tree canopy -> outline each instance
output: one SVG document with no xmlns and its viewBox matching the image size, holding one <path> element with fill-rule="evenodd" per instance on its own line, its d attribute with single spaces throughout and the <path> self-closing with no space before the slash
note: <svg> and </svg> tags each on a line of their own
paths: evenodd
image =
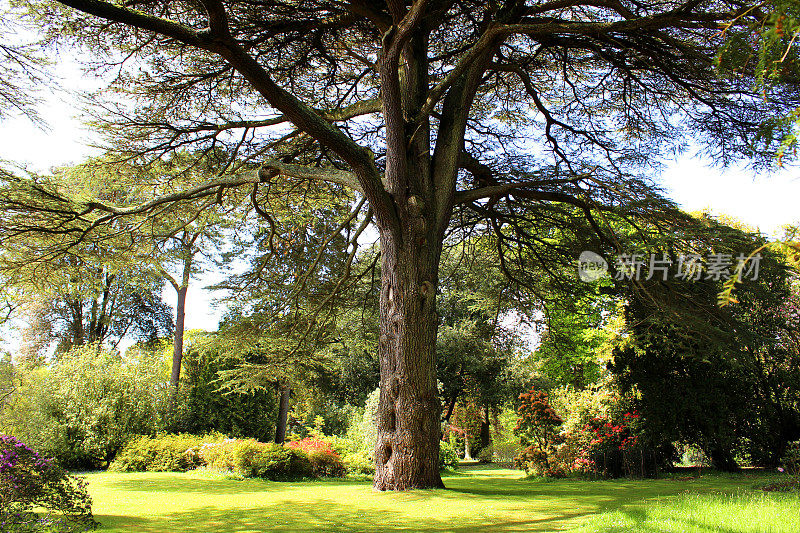
<svg viewBox="0 0 800 533">
<path fill-rule="evenodd" d="M 93 68 L 116 72 L 106 97 L 96 96 L 90 107 L 122 158 L 135 158 L 144 168 L 187 146 L 221 162 L 218 178 L 168 191 L 158 198 L 127 206 L 91 199 L 64 204 L 63 195 L 33 183 L 22 187 L 42 200 L 35 212 L 48 220 L 30 220 L 30 210 L 12 192 L 4 193 L 2 237 L 14 243 L 45 226 L 68 241 L 158 213 L 170 205 L 192 206 L 195 211 L 222 201 L 249 202 L 258 211 L 275 183 L 320 182 L 335 195 L 354 194 L 364 221 L 374 221 L 379 233 L 381 273 L 379 357 L 381 372 L 375 487 L 381 490 L 441 486 L 437 465 L 439 402 L 435 385 L 436 295 L 442 245 L 477 232 L 494 235 L 501 271 L 516 284 L 536 288 L 524 272 L 531 261 L 556 274 L 575 258 L 556 234 L 575 235 L 575 242 L 615 248 L 613 219 L 656 228 L 669 210 L 648 179 L 663 155 L 682 148 L 692 138 L 717 160 L 726 163 L 740 156 L 772 158 L 780 141 L 767 139 L 756 152 L 751 142 L 765 114 L 780 113 L 797 105 L 797 89 L 780 83 L 768 88 L 776 96 L 765 101 L 754 92 L 752 70 L 725 77 L 713 68 L 722 28 L 749 26 L 768 15 L 742 1 L 474 1 L 430 0 L 399 1 L 267 0 L 256 2 L 202 0 L 198 3 L 147 1 L 133 5 L 97 0 L 63 0 L 57 3 L 30 1 L 27 11 L 54 45 L 65 41 L 91 51 Z"/>
</svg>

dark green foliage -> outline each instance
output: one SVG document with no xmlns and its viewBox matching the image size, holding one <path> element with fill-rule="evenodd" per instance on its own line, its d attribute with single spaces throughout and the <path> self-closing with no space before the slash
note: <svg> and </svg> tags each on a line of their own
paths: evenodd
<svg viewBox="0 0 800 533">
<path fill-rule="evenodd" d="M 799 478 L 800 480 L 800 440 L 788 444 L 781 460 L 781 467 L 787 472 Z"/>
<path fill-rule="evenodd" d="M 623 371 L 623 383 L 637 388 L 641 395 L 640 408 L 649 422 L 649 429 L 664 442 L 683 441 L 696 443 L 717 466 L 727 469 L 736 466 L 732 463 L 737 433 L 737 424 L 748 409 L 748 396 L 745 392 L 744 376 L 731 368 L 727 352 L 714 342 L 699 338 L 693 341 L 685 338 L 673 327 L 651 330 L 652 337 L 643 349 L 630 348 L 616 352 L 614 366 L 616 372 Z"/>
<path fill-rule="evenodd" d="M 290 432 L 302 438 L 310 436 L 316 431 L 325 435 L 340 435 L 345 433 L 354 409 L 352 405 L 343 402 L 331 395 L 317 389 L 311 382 L 293 392 L 294 406 L 289 414 L 290 422 Z"/>
<path fill-rule="evenodd" d="M 97 526 L 92 516 L 90 499 L 84 479 L 70 475 L 55 463 L 54 459 L 43 457 L 13 436 L 0 434 L 0 531 L 8 533 L 59 532 L 86 531 Z"/>
<path fill-rule="evenodd" d="M 514 353 L 520 343 L 513 330 L 501 324 L 502 318 L 518 304 L 507 294 L 508 283 L 493 264 L 498 258 L 489 248 L 488 239 L 473 239 L 451 249 L 443 259 L 440 269 L 440 284 L 441 294 L 437 299 L 437 312 L 441 317 L 437 340 L 437 378 L 441 382 L 440 393 L 445 419 L 457 401 L 465 396 L 480 408 L 493 408 L 505 402 L 517 391 L 512 362 Z"/>
<path fill-rule="evenodd" d="M 184 355 L 178 410 L 179 418 L 175 423 L 175 429 L 184 432 L 196 434 L 212 431 L 217 431 L 236 438 L 252 438 L 262 441 L 268 441 L 274 436 L 277 411 L 276 391 L 270 390 L 254 390 L 248 393 L 221 391 L 218 371 L 232 369 L 236 362 L 220 358 L 213 350 L 201 348 L 191 349 Z"/>
<path fill-rule="evenodd" d="M 775 466 L 787 442 L 800 437 L 799 354 L 795 340 L 798 330 L 796 297 L 792 295 L 785 265 L 772 254 L 763 251 L 759 281 L 745 281 L 737 291 L 738 302 L 720 309 L 714 304 L 720 283 L 708 279 L 674 284 L 668 288 L 649 286 L 650 295 L 660 301 L 661 307 L 654 307 L 643 294 L 632 298 L 626 308 L 626 319 L 631 335 L 630 344 L 616 351 L 612 368 L 625 388 L 635 389 L 640 396 L 639 407 L 654 438 L 666 443 L 678 441 L 698 445 L 718 468 L 735 469 L 739 460 Z M 716 250 L 740 251 L 735 240 L 724 241 L 721 237 L 715 244 Z M 746 240 L 739 237 L 738 246 L 747 246 Z"/>
<path fill-rule="evenodd" d="M 344 330 L 340 341 L 326 348 L 326 352 L 330 357 L 330 364 L 316 370 L 315 374 L 310 378 L 310 384 L 323 393 L 330 396 L 338 402 L 345 402 L 351 405 L 363 405 L 369 393 L 373 391 L 379 384 L 379 368 L 377 358 L 376 343 L 363 339 L 360 334 L 368 335 L 372 332 L 362 331 Z M 362 327 L 366 330 L 370 326 L 366 324 Z"/>
</svg>

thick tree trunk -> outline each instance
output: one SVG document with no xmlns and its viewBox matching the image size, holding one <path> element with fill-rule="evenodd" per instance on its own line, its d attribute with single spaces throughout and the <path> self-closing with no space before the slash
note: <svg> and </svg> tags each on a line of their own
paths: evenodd
<svg viewBox="0 0 800 533">
<path fill-rule="evenodd" d="M 275 443 L 279 444 L 283 444 L 285 440 L 288 421 L 289 402 L 291 389 L 285 385 L 281 385 L 279 389 L 279 406 L 278 415 L 276 423 Z"/>
<path fill-rule="evenodd" d="M 182 361 L 184 334 L 185 312 L 186 298 L 188 290 L 188 284 L 185 284 L 177 289 L 176 321 L 174 334 L 173 351 L 171 374 L 170 380 L 173 390 L 177 391 L 179 385 Z"/>
<path fill-rule="evenodd" d="M 404 243 L 398 243 L 389 235 L 381 234 L 382 288 L 380 302 L 380 333 L 379 350 L 381 381 L 381 390 L 378 411 L 378 436 L 375 452 L 376 471 L 373 484 L 376 490 L 401 490 L 443 487 L 438 467 L 440 431 L 440 409 L 436 380 L 435 346 L 438 323 L 435 308 L 435 299 L 441 243 L 430 243 L 423 237 L 403 239 Z"/>
</svg>

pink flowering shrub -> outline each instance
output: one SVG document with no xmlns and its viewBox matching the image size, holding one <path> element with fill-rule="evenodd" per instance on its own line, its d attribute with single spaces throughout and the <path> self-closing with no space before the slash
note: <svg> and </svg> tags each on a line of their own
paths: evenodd
<svg viewBox="0 0 800 533">
<path fill-rule="evenodd" d="M 319 438 L 311 437 L 307 437 L 301 440 L 287 442 L 284 446 L 290 449 L 300 450 L 306 453 L 310 459 L 314 475 L 318 476 L 335 477 L 342 477 L 346 474 L 347 470 L 339 454 L 335 452 L 331 444 Z"/>
<path fill-rule="evenodd" d="M 83 479 L 69 475 L 50 458 L 44 458 L 13 436 L 0 434 L 0 532 L 20 532 L 53 531 L 62 532 L 87 531 L 96 527 L 91 511 L 91 501 Z"/>
</svg>

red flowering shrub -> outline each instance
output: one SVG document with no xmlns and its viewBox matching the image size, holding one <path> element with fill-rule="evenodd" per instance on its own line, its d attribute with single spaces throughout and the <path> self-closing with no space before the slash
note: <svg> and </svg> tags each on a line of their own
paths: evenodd
<svg viewBox="0 0 800 533">
<path fill-rule="evenodd" d="M 560 477 L 566 474 L 563 465 L 551 464 L 556 454 L 556 447 L 564 440 L 559 434 L 559 430 L 562 424 L 562 420 L 549 403 L 549 398 L 547 392 L 531 390 L 519 396 L 520 404 L 517 411 L 519 416 L 514 433 L 520 437 L 521 444 L 528 447 L 515 458 L 515 466 L 524 470 L 528 473 L 532 472 L 538 475 Z"/>
<path fill-rule="evenodd" d="M 574 470 L 609 477 L 631 476 L 646 477 L 653 475 L 658 469 L 658 454 L 641 444 L 642 430 L 639 412 L 634 410 L 625 413 L 616 420 L 600 417 L 592 417 L 576 434 L 568 436 L 568 440 L 573 441 L 579 453 L 574 462 Z"/>
<path fill-rule="evenodd" d="M 51 459 L 44 458 L 13 436 L 0 434 L 0 532 L 35 532 L 39 531 L 58 532 L 86 531 L 97 526 L 91 512 L 91 501 L 83 479 L 69 475 Z"/>
<path fill-rule="evenodd" d="M 345 475 L 347 470 L 339 454 L 335 452 L 331 444 L 321 439 L 312 437 L 307 437 L 299 441 L 292 441 L 285 444 L 286 448 L 301 450 L 307 454 L 311 462 L 313 472 L 315 476 L 342 477 Z"/>
<path fill-rule="evenodd" d="M 588 444 L 588 452 L 606 451 L 612 449 L 624 450 L 633 448 L 636 444 L 638 440 L 638 436 L 634 434 L 632 425 L 639 416 L 635 411 L 633 413 L 627 412 L 623 415 L 623 421 L 617 425 L 611 421 L 598 418 L 594 418 L 589 421 L 584 428 L 587 433 L 592 436 Z"/>
</svg>

